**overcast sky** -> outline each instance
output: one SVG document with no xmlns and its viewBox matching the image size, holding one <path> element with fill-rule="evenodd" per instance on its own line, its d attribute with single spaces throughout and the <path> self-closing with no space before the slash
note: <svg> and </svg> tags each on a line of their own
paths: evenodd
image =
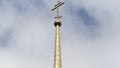
<svg viewBox="0 0 120 68">
<path fill-rule="evenodd" d="M 62 57 L 62 68 L 120 68 L 120 1 L 118 0 L 60 0 L 66 3 L 64 5 L 60 7 L 60 13 L 62 17 L 61 37 Z M 55 28 L 53 24 L 54 22 L 55 12 L 52 12 L 51 9 L 54 8 L 54 4 L 56 3 L 56 0 L 0 0 L 0 68 L 53 68 L 54 47 L 55 39 Z"/>
</svg>

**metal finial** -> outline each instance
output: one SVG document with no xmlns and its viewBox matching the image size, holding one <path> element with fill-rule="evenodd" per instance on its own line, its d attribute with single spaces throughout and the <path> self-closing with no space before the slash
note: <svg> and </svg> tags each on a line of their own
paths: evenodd
<svg viewBox="0 0 120 68">
<path fill-rule="evenodd" d="M 61 53 L 60 40 L 60 32 L 61 20 L 60 21 L 61 16 L 59 16 L 59 7 L 63 5 L 65 3 L 63 2 L 59 2 L 61 1 L 57 0 L 57 4 L 55 6 L 52 10 L 52 11 L 56 10 L 57 15 L 56 15 L 54 24 L 56 28 L 56 32 L 55 36 L 56 34 L 55 39 L 55 45 L 54 58 L 54 68 L 62 68 L 61 61 Z"/>
<path fill-rule="evenodd" d="M 61 2 L 58 0 L 56 5 L 55 6 L 52 10 L 52 11 L 56 10 L 57 14 L 58 15 L 54 18 L 58 19 L 62 17 L 60 16 L 59 15 L 59 7 L 63 5 L 64 3 L 65 2 Z"/>
</svg>

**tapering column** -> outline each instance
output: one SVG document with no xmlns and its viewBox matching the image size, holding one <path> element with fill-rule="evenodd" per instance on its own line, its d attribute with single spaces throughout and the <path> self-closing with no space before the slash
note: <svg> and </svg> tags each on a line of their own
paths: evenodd
<svg viewBox="0 0 120 68">
<path fill-rule="evenodd" d="M 56 20 L 54 24 L 56 29 L 56 33 L 55 36 L 56 34 L 55 39 L 55 46 L 54 59 L 54 68 L 61 68 L 61 52 L 60 39 L 60 31 L 61 21 L 60 20 Z"/>
<path fill-rule="evenodd" d="M 55 20 L 54 25 L 56 29 L 55 38 L 55 45 L 54 58 L 54 68 L 62 68 L 61 61 L 61 52 L 60 39 L 60 31 L 61 23 L 61 19 L 60 21 L 61 16 L 59 16 L 59 7 L 63 5 L 65 3 L 63 2 L 59 2 L 59 0 L 58 0 L 56 6 L 55 4 L 55 8 L 51 9 L 53 10 L 51 11 L 58 10 L 56 11 L 57 15 L 55 18 Z"/>
</svg>

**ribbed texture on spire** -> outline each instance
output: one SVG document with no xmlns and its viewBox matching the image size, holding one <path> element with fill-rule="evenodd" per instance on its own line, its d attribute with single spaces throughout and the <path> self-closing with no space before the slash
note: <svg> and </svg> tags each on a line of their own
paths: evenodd
<svg viewBox="0 0 120 68">
<path fill-rule="evenodd" d="M 61 68 L 61 53 L 60 40 L 60 26 L 58 24 L 56 27 L 56 32 L 55 43 L 55 47 L 54 60 L 54 68 Z"/>
</svg>

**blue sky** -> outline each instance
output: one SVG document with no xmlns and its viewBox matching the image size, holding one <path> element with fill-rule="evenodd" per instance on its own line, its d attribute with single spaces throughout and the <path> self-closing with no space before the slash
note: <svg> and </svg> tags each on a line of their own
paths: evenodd
<svg viewBox="0 0 120 68">
<path fill-rule="evenodd" d="M 119 66 L 120 60 L 120 41 L 119 43 L 120 37 L 120 23 L 119 25 L 120 19 L 120 9 L 119 0 L 67 0 L 60 0 L 65 2 L 64 6 L 61 7 L 60 13 L 62 16 L 62 21 L 61 34 L 62 60 L 62 64 L 63 68 L 76 68 L 74 67 L 81 68 L 120 68 L 120 64 Z M 0 68 L 53 68 L 54 46 L 55 32 L 55 28 L 53 24 L 54 22 L 55 12 L 52 12 L 51 10 L 56 2 L 55 0 L 0 0 Z"/>
</svg>

